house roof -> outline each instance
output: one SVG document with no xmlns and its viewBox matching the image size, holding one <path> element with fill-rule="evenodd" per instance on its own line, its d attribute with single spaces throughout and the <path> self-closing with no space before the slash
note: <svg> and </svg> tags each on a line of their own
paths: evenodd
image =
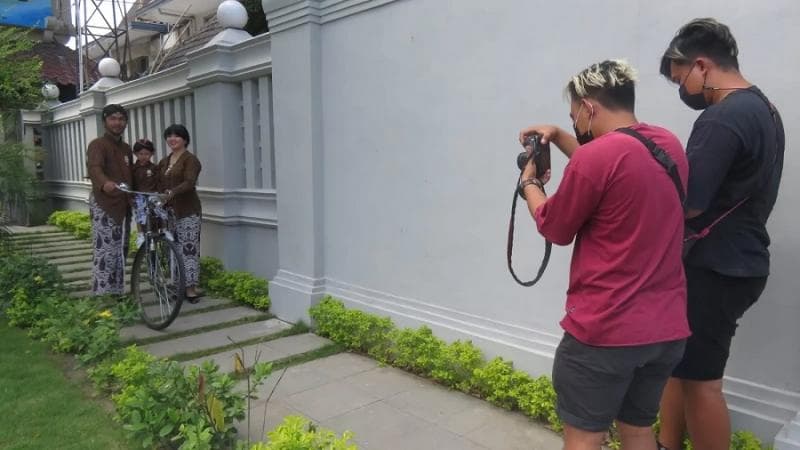
<svg viewBox="0 0 800 450">
<path fill-rule="evenodd" d="M 39 56 L 43 62 L 42 67 L 42 77 L 46 80 L 59 84 L 66 85 L 78 85 L 78 52 L 65 46 L 54 42 L 39 42 L 33 46 L 32 53 Z M 89 72 L 90 83 L 96 81 L 99 77 L 97 70 L 93 63 L 89 62 L 92 66 Z"/>
<path fill-rule="evenodd" d="M 174 67 L 187 61 L 187 54 L 202 47 L 224 29 L 219 24 L 215 16 L 205 24 L 201 30 L 184 41 L 179 43 L 169 51 L 159 69 L 159 71 Z"/>
</svg>

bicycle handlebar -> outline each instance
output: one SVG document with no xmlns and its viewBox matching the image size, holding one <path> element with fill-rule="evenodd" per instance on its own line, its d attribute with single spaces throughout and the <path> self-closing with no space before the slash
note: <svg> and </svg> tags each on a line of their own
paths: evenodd
<svg viewBox="0 0 800 450">
<path fill-rule="evenodd" d="M 157 197 L 161 198 L 165 195 L 160 193 L 154 192 L 144 192 L 132 190 L 126 183 L 121 183 L 116 186 L 121 191 L 130 194 L 142 195 L 150 197 Z"/>
</svg>

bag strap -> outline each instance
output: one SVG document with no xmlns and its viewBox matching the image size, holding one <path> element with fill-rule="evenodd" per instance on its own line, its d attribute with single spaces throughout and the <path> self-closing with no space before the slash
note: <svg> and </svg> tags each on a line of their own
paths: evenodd
<svg viewBox="0 0 800 450">
<path fill-rule="evenodd" d="M 656 145 L 652 140 L 647 138 L 631 128 L 626 127 L 615 130 L 636 138 L 644 145 L 648 148 L 653 156 L 667 171 L 675 185 L 682 203 L 685 201 L 685 194 L 677 170 L 677 166 L 665 151 Z M 685 237 L 683 242 L 696 239 L 700 239 L 706 237 L 715 226 L 726 217 L 732 213 L 749 199 L 749 196 L 740 201 L 732 207 L 724 212 L 707 226 L 697 233 Z"/>
<path fill-rule="evenodd" d="M 623 127 L 616 130 L 617 131 L 635 138 L 641 142 L 646 147 L 657 162 L 666 170 L 677 190 L 681 203 L 684 204 L 686 195 L 679 175 L 677 166 L 670 156 L 652 140 L 644 136 L 631 128 Z"/>
</svg>

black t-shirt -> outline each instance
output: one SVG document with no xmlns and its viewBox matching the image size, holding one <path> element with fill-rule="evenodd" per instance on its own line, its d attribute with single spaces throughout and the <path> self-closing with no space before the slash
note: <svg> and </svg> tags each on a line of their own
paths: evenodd
<svg viewBox="0 0 800 450">
<path fill-rule="evenodd" d="M 686 259 L 687 265 L 711 269 L 724 275 L 740 277 L 760 277 L 769 275 L 769 236 L 766 229 L 766 223 L 776 201 L 783 166 L 785 137 L 782 122 L 777 110 L 772 109 L 760 90 L 754 86 L 748 89 L 734 91 L 718 103 L 707 108 L 695 123 L 686 148 L 690 171 L 686 205 L 688 209 L 703 210 L 703 214 L 686 222 L 695 231 L 701 230 L 742 200 L 748 198 L 743 204 L 717 224 L 706 238 L 698 240 Z"/>
</svg>

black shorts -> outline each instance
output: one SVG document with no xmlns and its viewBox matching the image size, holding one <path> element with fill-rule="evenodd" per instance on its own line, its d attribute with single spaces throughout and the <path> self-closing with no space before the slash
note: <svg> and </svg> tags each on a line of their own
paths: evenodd
<svg viewBox="0 0 800 450">
<path fill-rule="evenodd" d="M 660 398 L 667 380 L 684 352 L 685 340 L 637 346 L 615 347 L 596 347 L 583 344 L 567 333 L 563 338 L 556 352 L 553 370 L 553 381 L 557 396 L 557 412 L 562 421 L 578 429 L 593 432 L 607 431 L 615 419 L 630 425 L 644 427 L 652 425 L 656 421 Z"/>
<path fill-rule="evenodd" d="M 687 266 L 685 269 L 687 281 L 688 301 L 688 318 L 692 334 L 687 341 L 686 350 L 683 358 L 673 372 L 673 376 L 680 379 L 700 381 L 718 380 L 723 377 L 737 323 L 747 309 L 755 303 L 765 288 L 767 277 L 732 277 L 723 275 L 708 269 Z"/>
</svg>

